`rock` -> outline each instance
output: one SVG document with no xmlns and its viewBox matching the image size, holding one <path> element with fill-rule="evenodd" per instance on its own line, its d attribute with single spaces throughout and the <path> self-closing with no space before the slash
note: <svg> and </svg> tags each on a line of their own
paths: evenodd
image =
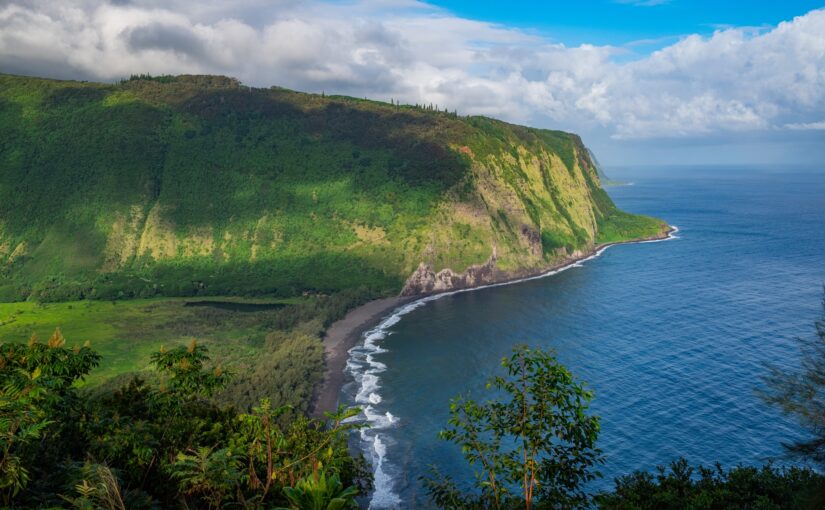
<svg viewBox="0 0 825 510">
<path fill-rule="evenodd" d="M 528 243 L 532 256 L 541 257 L 543 253 L 543 250 L 541 242 L 541 235 L 539 231 L 528 225 L 521 225 L 521 235 Z"/>
<path fill-rule="evenodd" d="M 448 267 L 436 273 L 430 265 L 422 262 L 407 280 L 400 296 L 410 296 L 435 293 L 447 291 L 480 286 L 498 281 L 499 272 L 496 266 L 496 252 L 494 247 L 492 256 L 483 265 L 472 265 L 462 273 L 457 273 Z"/>
</svg>

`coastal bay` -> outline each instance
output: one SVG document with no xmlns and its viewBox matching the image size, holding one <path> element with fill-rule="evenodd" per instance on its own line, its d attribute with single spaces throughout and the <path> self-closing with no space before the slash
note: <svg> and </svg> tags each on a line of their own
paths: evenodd
<svg viewBox="0 0 825 510">
<path fill-rule="evenodd" d="M 375 467 L 376 491 L 371 497 L 371 508 L 422 508 L 428 501 L 419 480 L 435 462 L 443 472 L 462 480 L 472 476 L 456 448 L 435 438 L 446 423 L 449 399 L 457 395 L 484 398 L 483 384 L 512 346 L 521 343 L 550 349 L 597 394 L 592 409 L 603 418 L 599 445 L 607 455 L 602 477 L 590 490 L 609 489 L 613 477 L 637 469 L 649 470 L 683 455 L 692 463 L 721 461 L 726 467 L 774 458 L 783 463 L 781 441 L 800 432 L 794 423 L 762 403 L 755 394 L 768 361 L 791 367 L 797 360 L 793 338 L 807 334 L 818 314 L 823 276 L 817 255 L 825 248 L 825 239 L 815 226 L 825 220 L 817 199 L 825 189 L 825 179 L 813 172 L 779 177 L 768 169 L 677 169 L 659 178 L 640 172 L 617 175 L 635 185 L 609 189 L 613 197 L 625 210 L 657 215 L 680 227 L 677 240 L 655 244 L 631 244 L 606 251 L 599 257 L 548 278 L 454 294 L 407 305 L 366 334 L 365 342 L 352 350 L 351 379 L 342 392 L 343 401 L 368 408 L 365 417 L 373 427 L 354 436 L 353 445 L 362 448 Z"/>
</svg>

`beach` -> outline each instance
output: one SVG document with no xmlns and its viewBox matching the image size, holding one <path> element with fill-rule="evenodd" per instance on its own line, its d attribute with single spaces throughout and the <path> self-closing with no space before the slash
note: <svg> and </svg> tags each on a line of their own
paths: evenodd
<svg viewBox="0 0 825 510">
<path fill-rule="evenodd" d="M 317 391 L 311 414 L 317 417 L 322 417 L 324 412 L 334 411 L 337 407 L 339 394 L 345 378 L 344 370 L 349 356 L 348 350 L 357 344 L 362 334 L 396 308 L 418 298 L 414 297 L 390 297 L 371 301 L 348 312 L 344 318 L 334 323 L 327 329 L 323 339 L 325 366 L 324 378 Z"/>
</svg>

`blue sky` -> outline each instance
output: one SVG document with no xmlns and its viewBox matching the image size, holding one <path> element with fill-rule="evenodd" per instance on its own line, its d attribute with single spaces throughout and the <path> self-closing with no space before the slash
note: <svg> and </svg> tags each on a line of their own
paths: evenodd
<svg viewBox="0 0 825 510">
<path fill-rule="evenodd" d="M 780 1 L 639 0 L 555 1 L 526 0 L 510 2 L 481 0 L 435 0 L 430 3 L 463 17 L 482 20 L 542 33 L 550 39 L 572 46 L 583 44 L 610 45 L 623 45 L 637 41 L 665 39 L 652 46 L 663 46 L 673 38 L 694 33 L 710 34 L 719 27 L 725 26 L 766 28 L 824 6 L 825 2 L 796 0 Z"/>
<path fill-rule="evenodd" d="M 463 114 L 485 115 L 520 124 L 577 132 L 605 164 L 766 163 L 818 163 L 825 161 L 825 9 L 819 9 L 825 2 L 789 1 L 720 2 L 676 0 L 521 1 L 501 2 L 452 0 L 182 0 L 0 0 L 0 72 L 60 78 L 113 81 L 132 74 L 224 74 L 254 86 L 278 85 L 305 91 L 335 93 L 412 103 L 434 103 Z"/>
</svg>

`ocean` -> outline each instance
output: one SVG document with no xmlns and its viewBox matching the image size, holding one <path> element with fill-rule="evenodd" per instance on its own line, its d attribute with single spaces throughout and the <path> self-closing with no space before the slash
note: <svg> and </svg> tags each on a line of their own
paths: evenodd
<svg viewBox="0 0 825 510">
<path fill-rule="evenodd" d="M 375 468 L 375 492 L 367 498 L 371 508 L 427 508 L 428 499 L 419 480 L 434 465 L 457 480 L 471 483 L 473 476 L 456 446 L 439 440 L 436 433 L 446 425 L 450 398 L 460 395 L 484 398 L 484 380 L 498 373 L 500 359 L 519 343 L 553 350 L 574 375 L 596 393 L 590 410 L 602 418 L 598 446 L 606 454 L 601 479 L 591 484 L 591 491 L 611 489 L 614 478 L 638 469 L 649 470 L 683 456 L 692 464 L 755 465 L 773 459 L 784 462 L 781 443 L 801 436 L 799 424 L 762 402 L 756 394 L 768 363 L 790 368 L 799 364 L 795 337 L 814 335 L 813 322 L 821 317 L 825 268 L 825 170 L 796 167 L 663 167 L 641 169 L 613 168 L 610 176 L 632 184 L 607 189 L 622 210 L 661 217 L 679 229 L 674 239 L 661 242 L 615 246 L 571 268 L 540 279 L 426 299 L 409 305 L 388 317 L 353 350 L 347 369 L 351 380 L 342 390 L 342 401 L 363 407 L 370 427 L 354 437 L 353 446 L 362 449 Z"/>
</svg>

